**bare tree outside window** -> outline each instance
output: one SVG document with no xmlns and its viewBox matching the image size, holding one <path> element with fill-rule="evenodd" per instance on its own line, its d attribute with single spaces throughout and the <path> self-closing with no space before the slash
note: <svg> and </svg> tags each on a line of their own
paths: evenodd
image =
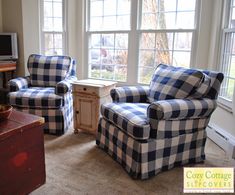
<svg viewBox="0 0 235 195">
<path fill-rule="evenodd" d="M 177 66 L 189 67 L 190 65 L 191 46 L 192 38 L 194 27 L 189 20 L 183 20 L 181 25 L 181 21 L 178 21 L 182 14 L 189 17 L 188 19 L 194 21 L 195 13 L 195 1 L 188 1 L 188 6 L 186 6 L 179 0 L 173 0 L 169 1 L 165 0 L 143 0 L 142 11 L 141 29 L 141 33 L 139 53 L 139 82 L 147 84 L 150 82 L 153 72 L 156 66 L 161 63 L 174 65 Z"/>
<path fill-rule="evenodd" d="M 135 0 L 88 0 L 88 35 L 89 46 L 88 50 L 89 56 L 89 77 L 94 78 L 107 79 L 127 82 L 128 56 L 129 47 L 129 35 L 135 31 L 136 39 L 139 43 L 138 54 L 134 57 L 138 57 L 138 82 L 146 84 L 150 82 L 154 69 L 158 64 L 162 63 L 186 67 L 190 67 L 190 61 L 192 42 L 192 37 L 195 30 L 195 16 L 196 0 L 140 0 L 138 10 L 131 10 L 131 6 Z M 131 21 L 131 11 L 137 13 L 138 16 L 135 22 Z M 137 29 L 134 29 L 133 23 L 139 24 Z"/>
</svg>

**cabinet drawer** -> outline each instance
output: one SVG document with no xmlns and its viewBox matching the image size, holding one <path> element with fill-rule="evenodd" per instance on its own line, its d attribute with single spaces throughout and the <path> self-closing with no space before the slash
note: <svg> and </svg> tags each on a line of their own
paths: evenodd
<svg viewBox="0 0 235 195">
<path fill-rule="evenodd" d="M 98 95 L 99 93 L 99 88 L 91 86 L 76 85 L 73 85 L 73 91 L 76 92 L 89 94 Z"/>
</svg>

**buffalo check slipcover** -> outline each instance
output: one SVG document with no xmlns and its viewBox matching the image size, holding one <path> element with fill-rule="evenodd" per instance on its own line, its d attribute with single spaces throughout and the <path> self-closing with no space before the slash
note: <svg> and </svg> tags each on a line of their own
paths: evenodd
<svg viewBox="0 0 235 195">
<path fill-rule="evenodd" d="M 26 77 L 21 77 L 10 80 L 9 83 L 10 92 L 9 95 L 9 103 L 15 108 L 19 110 L 24 112 L 33 114 L 44 117 L 45 121 L 44 132 L 46 133 L 58 135 L 65 133 L 72 123 L 73 117 L 73 102 L 71 90 L 72 90 L 71 82 L 77 79 L 75 75 L 76 75 L 76 66 L 75 61 L 71 57 L 65 56 L 45 56 L 33 54 L 29 56 L 28 63 L 28 68 L 30 75 Z"/>
<path fill-rule="evenodd" d="M 96 138 L 96 144 L 124 167 L 128 174 L 134 178 L 146 179 L 157 174 L 162 171 L 168 170 L 176 166 L 180 166 L 189 163 L 195 163 L 203 161 L 205 158 L 204 148 L 206 140 L 206 133 L 205 128 L 207 127 L 210 117 L 216 106 L 216 101 L 221 83 L 223 79 L 223 74 L 212 71 L 201 71 L 192 69 L 188 69 L 161 64 L 156 69 L 151 82 L 150 86 L 133 86 L 117 87 L 110 92 L 113 102 L 101 105 L 101 117 Z M 175 89 L 178 87 L 180 92 Z M 166 95 L 168 91 L 170 95 Z"/>
</svg>

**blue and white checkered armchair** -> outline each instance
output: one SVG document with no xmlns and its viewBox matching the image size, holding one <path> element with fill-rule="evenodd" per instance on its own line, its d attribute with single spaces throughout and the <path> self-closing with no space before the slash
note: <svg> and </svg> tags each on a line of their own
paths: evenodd
<svg viewBox="0 0 235 195">
<path fill-rule="evenodd" d="M 65 56 L 45 56 L 33 54 L 29 56 L 27 65 L 30 75 L 26 77 L 21 77 L 10 80 L 8 84 L 10 89 L 9 98 L 9 102 L 12 106 L 18 110 L 29 113 L 44 117 L 45 119 L 45 123 L 44 132 L 51 134 L 60 135 L 64 133 L 69 127 L 72 123 L 73 117 L 73 102 L 71 90 L 72 90 L 71 82 L 77 79 L 75 70 L 76 66 L 75 61 L 71 57 Z"/>
<path fill-rule="evenodd" d="M 96 140 L 96 144 L 120 163 L 129 174 L 134 178 L 146 179 L 168 169 L 189 163 L 202 162 L 205 158 L 204 148 L 206 139 L 206 133 L 205 128 L 207 127 L 210 117 L 216 106 L 216 101 L 221 83 L 223 79 L 223 74 L 211 71 L 201 71 L 192 69 L 188 69 L 160 64 L 156 69 L 151 81 L 150 86 L 141 86 L 119 87 L 111 91 L 111 95 L 113 103 L 102 104 L 101 111 L 102 116 L 100 120 Z"/>
</svg>

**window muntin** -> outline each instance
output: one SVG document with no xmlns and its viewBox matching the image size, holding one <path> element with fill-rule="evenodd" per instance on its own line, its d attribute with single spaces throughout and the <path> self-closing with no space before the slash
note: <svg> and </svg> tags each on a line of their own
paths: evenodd
<svg viewBox="0 0 235 195">
<path fill-rule="evenodd" d="M 63 55 L 65 52 L 65 27 L 64 20 L 65 22 L 64 5 L 64 0 L 42 0 L 42 30 L 42 52 L 46 55 Z"/>
<path fill-rule="evenodd" d="M 191 63 L 191 55 L 192 43 L 196 27 L 196 0 L 139 0 L 137 5 L 136 1 L 132 0 L 87 0 L 88 9 L 87 16 L 87 21 L 88 61 L 88 76 L 91 78 L 108 79 L 127 82 L 127 70 L 131 75 L 132 71 L 128 66 L 128 57 L 136 60 L 129 60 L 136 62 L 136 71 L 138 75 L 130 77 L 135 78 L 138 83 L 149 84 L 155 67 L 160 63 L 165 63 L 180 66 L 189 67 Z M 123 35 L 122 41 L 126 42 L 126 47 L 122 46 L 114 46 L 114 42 L 118 42 L 116 37 L 120 34 Z M 105 41 L 98 41 L 95 36 L 111 40 L 114 40 L 110 46 L 105 45 Z M 133 48 L 133 44 L 138 47 L 136 53 L 128 51 Z M 120 23 L 118 17 L 126 17 Z M 134 39 L 138 44 L 133 43 Z M 134 13 L 137 17 L 132 17 Z M 131 56 L 127 55 L 131 52 Z M 120 61 L 116 59 L 121 59 Z"/>
<path fill-rule="evenodd" d="M 122 81 L 126 81 L 127 75 L 127 70 L 128 48 L 128 33 L 108 33 L 104 34 L 98 33 L 93 33 L 90 37 L 89 57 L 90 77 L 93 78 L 98 78 L 105 79 Z"/>
<path fill-rule="evenodd" d="M 129 30 L 130 28 L 130 0 L 90 0 L 89 2 L 90 6 L 89 15 L 89 20 L 90 24 L 89 25 L 89 31 L 119 30 L 119 29 L 124 30 Z"/>
<path fill-rule="evenodd" d="M 235 82 L 235 0 L 232 0 L 228 10 L 227 11 L 228 14 L 225 23 L 225 27 L 223 30 L 223 48 L 221 57 L 222 57 L 220 66 L 220 70 L 224 73 L 224 79 L 221 86 L 220 94 L 220 98 L 224 99 L 225 100 L 225 104 L 228 104 L 228 106 L 231 106 L 232 101 L 234 92 Z"/>
<path fill-rule="evenodd" d="M 194 29 L 195 25 L 195 12 L 196 0 L 146 0 L 142 0 L 142 5 L 141 22 L 141 29 L 147 29 L 145 30 L 152 29 L 156 30 L 163 29 Z"/>
<path fill-rule="evenodd" d="M 149 84 L 153 73 L 156 66 L 161 63 L 170 64 L 175 66 L 190 67 L 191 53 L 193 35 L 195 31 L 196 0 L 171 0 L 173 1 L 165 0 L 142 0 L 141 24 L 140 33 L 140 38 L 138 74 L 138 83 Z"/>
<path fill-rule="evenodd" d="M 89 44 L 88 49 L 88 53 L 89 77 L 102 79 L 115 80 L 119 81 L 126 82 L 127 78 L 128 50 L 128 41 L 130 26 L 130 14 L 131 0 L 89 0 L 88 3 L 89 6 L 88 17 L 89 24 L 88 29 L 88 40 Z"/>
</svg>

